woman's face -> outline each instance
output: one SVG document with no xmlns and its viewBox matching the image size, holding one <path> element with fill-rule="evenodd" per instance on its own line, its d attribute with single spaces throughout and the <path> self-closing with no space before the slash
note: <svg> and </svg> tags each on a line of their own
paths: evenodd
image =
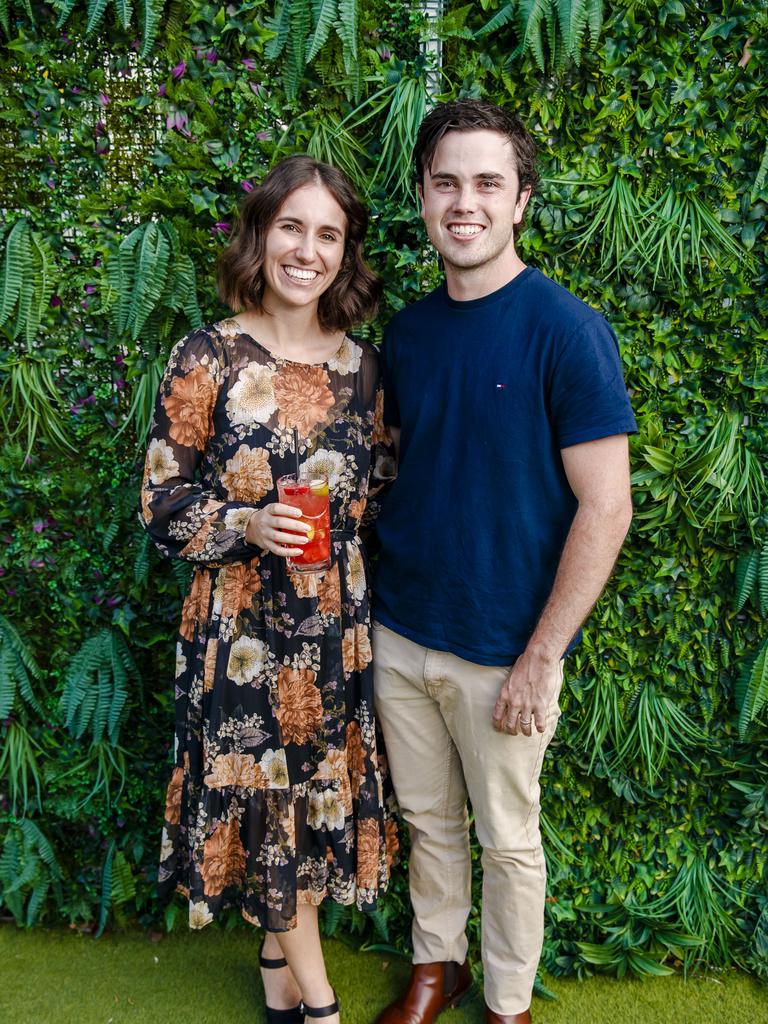
<svg viewBox="0 0 768 1024">
<path fill-rule="evenodd" d="M 273 314 L 281 308 L 316 307 L 320 297 L 331 285 L 338 273 L 343 259 L 347 225 L 346 215 L 330 191 L 322 184 L 314 182 L 296 189 L 287 196 L 266 234 L 264 259 L 262 268 L 265 284 L 263 303 L 266 310 Z"/>
</svg>

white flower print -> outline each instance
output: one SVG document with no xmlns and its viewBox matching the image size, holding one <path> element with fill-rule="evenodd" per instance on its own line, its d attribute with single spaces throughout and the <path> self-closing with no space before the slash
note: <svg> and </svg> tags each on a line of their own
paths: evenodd
<svg viewBox="0 0 768 1024">
<path fill-rule="evenodd" d="M 350 339 L 345 337 L 340 348 L 336 354 L 328 363 L 328 369 L 343 374 L 355 373 L 359 370 L 362 354 L 362 349 Z"/>
<path fill-rule="evenodd" d="M 360 604 L 366 596 L 367 588 L 364 560 L 360 549 L 357 544 L 348 541 L 346 544 L 348 559 L 346 571 L 346 581 L 348 592 L 356 604 Z"/>
<path fill-rule="evenodd" d="M 262 757 L 260 763 L 260 767 L 270 781 L 270 788 L 288 789 L 289 781 L 285 751 L 281 749 L 279 750 L 267 750 Z"/>
<path fill-rule="evenodd" d="M 254 511 L 253 507 L 243 507 L 228 511 L 225 515 L 224 522 L 226 528 L 239 531 L 245 531 L 249 520 Z"/>
<path fill-rule="evenodd" d="M 189 927 L 192 929 L 201 929 L 213 920 L 213 916 L 207 904 L 203 901 L 189 904 Z"/>
<path fill-rule="evenodd" d="M 153 485 L 159 485 L 170 479 L 178 476 L 180 471 L 178 463 L 175 458 L 173 449 L 164 439 L 154 438 L 150 443 L 148 450 L 148 457 L 149 479 Z"/>
<path fill-rule="evenodd" d="M 247 636 L 241 636 L 232 644 L 227 669 L 227 676 L 241 686 L 253 682 L 263 670 L 267 661 L 267 647 L 261 640 Z"/>
<path fill-rule="evenodd" d="M 309 476 L 317 474 L 327 476 L 331 492 L 338 490 L 340 481 L 347 468 L 344 455 L 340 452 L 324 449 L 318 449 L 304 464 L 302 471 Z"/>
<path fill-rule="evenodd" d="M 343 804 L 338 793 L 332 789 L 327 789 L 324 794 L 324 813 L 326 826 L 329 830 L 338 829 L 343 830 L 345 826 L 345 818 Z"/>
<path fill-rule="evenodd" d="M 238 379 L 231 389 L 226 405 L 227 413 L 232 424 L 250 424 L 254 421 L 266 423 L 278 408 L 273 385 L 274 371 L 267 366 L 252 361 L 240 373 Z"/>
</svg>

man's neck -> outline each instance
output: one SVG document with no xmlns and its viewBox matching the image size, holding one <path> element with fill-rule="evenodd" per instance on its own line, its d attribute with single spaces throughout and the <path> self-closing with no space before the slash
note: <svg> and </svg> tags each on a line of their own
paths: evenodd
<svg viewBox="0 0 768 1024">
<path fill-rule="evenodd" d="M 449 296 L 456 301 L 468 301 L 484 297 L 502 288 L 520 274 L 527 267 L 515 252 L 510 260 L 505 260 L 503 264 L 485 264 L 470 268 L 462 268 L 446 263 L 445 270 L 446 283 Z"/>
</svg>

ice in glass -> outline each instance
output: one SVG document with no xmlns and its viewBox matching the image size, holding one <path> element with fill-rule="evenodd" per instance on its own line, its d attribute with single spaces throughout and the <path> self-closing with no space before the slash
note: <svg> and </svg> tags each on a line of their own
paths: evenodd
<svg viewBox="0 0 768 1024">
<path fill-rule="evenodd" d="M 296 507 L 303 513 L 299 520 L 309 525 L 310 530 L 301 555 L 287 559 L 288 568 L 300 572 L 315 572 L 330 568 L 330 528 L 329 487 L 327 478 L 320 476 L 301 476 L 297 478 L 295 473 L 282 477 L 277 481 L 279 502 Z"/>
</svg>

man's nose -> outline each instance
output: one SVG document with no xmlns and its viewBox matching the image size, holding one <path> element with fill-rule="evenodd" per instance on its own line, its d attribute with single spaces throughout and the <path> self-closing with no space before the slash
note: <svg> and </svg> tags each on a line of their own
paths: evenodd
<svg viewBox="0 0 768 1024">
<path fill-rule="evenodd" d="M 468 183 L 458 187 L 454 195 L 453 207 L 458 212 L 471 212 L 475 207 L 475 194 L 471 184 Z"/>
</svg>

